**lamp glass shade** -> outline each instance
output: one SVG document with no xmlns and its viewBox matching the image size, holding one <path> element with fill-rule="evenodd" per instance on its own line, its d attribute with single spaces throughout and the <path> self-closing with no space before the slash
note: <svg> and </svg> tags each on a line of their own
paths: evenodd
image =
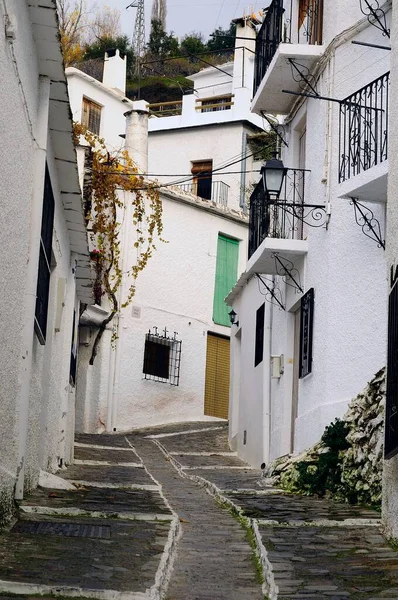
<svg viewBox="0 0 398 600">
<path fill-rule="evenodd" d="M 229 313 L 230 320 L 231 324 L 233 324 L 235 323 L 235 319 L 237 315 L 237 313 L 232 309 Z"/>
<path fill-rule="evenodd" d="M 279 197 L 283 184 L 284 179 L 286 175 L 287 170 L 284 166 L 282 161 L 276 158 L 267 161 L 261 170 L 263 179 L 264 190 L 268 195 L 273 196 Z"/>
</svg>

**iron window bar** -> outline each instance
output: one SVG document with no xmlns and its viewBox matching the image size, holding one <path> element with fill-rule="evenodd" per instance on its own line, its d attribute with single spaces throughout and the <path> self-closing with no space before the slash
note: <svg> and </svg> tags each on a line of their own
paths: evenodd
<svg viewBox="0 0 398 600">
<path fill-rule="evenodd" d="M 253 192 L 250 199 L 249 228 L 249 259 L 267 237 L 286 239 L 303 239 L 304 224 L 313 227 L 325 227 L 329 217 L 326 205 L 322 204 L 305 204 L 305 176 L 308 171 L 304 169 L 288 169 L 281 194 L 282 198 L 275 200 L 268 197 L 264 189 L 263 182 L 259 182 Z"/>
<path fill-rule="evenodd" d="M 173 386 L 179 386 L 182 341 L 177 338 L 178 333 L 174 331 L 173 335 L 169 335 L 167 328 L 160 330 L 156 326 L 145 335 L 145 344 L 143 366 L 143 371 L 144 379 L 164 383 L 168 383 Z"/>
</svg>

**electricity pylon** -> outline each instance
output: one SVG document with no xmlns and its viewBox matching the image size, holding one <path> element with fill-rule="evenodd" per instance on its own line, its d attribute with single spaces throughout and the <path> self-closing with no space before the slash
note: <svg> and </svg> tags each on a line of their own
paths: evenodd
<svg viewBox="0 0 398 600">
<path fill-rule="evenodd" d="M 164 32 L 166 29 L 166 17 L 167 13 L 166 0 L 153 0 L 152 10 L 152 14 L 151 19 L 159 21 L 162 25 Z"/>
<path fill-rule="evenodd" d="M 135 57 L 134 76 L 140 76 L 141 68 L 141 63 L 144 52 L 145 44 L 145 11 L 144 0 L 134 0 L 125 8 L 137 8 L 137 12 L 136 16 L 132 43 Z"/>
</svg>

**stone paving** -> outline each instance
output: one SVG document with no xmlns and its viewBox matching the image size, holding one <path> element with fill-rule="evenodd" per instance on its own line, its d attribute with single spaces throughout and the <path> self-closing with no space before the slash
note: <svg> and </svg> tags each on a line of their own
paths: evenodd
<svg viewBox="0 0 398 600">
<path fill-rule="evenodd" d="M 177 424 L 145 429 L 128 434 L 76 435 L 75 458 L 78 462 L 57 474 L 67 481 L 79 482 L 74 490 L 38 489 L 21 503 L 19 519 L 10 530 L 0 534 L 0 596 L 15 600 L 77 596 L 103 600 L 261 600 L 266 596 L 271 600 L 398 600 L 398 555 L 381 536 L 379 514 L 373 510 L 307 497 L 299 497 L 265 486 L 259 470 L 251 469 L 236 457 L 228 447 L 226 422 Z M 261 584 L 261 573 L 267 577 Z"/>
<path fill-rule="evenodd" d="M 262 554 L 264 571 L 267 576 L 267 592 L 270 599 L 299 600 L 376 600 L 398 598 L 398 555 L 388 544 L 380 532 L 380 516 L 376 511 L 316 498 L 296 496 L 265 486 L 260 478 L 260 472 L 255 470 L 195 469 L 181 470 L 181 475 L 210 483 L 213 491 L 218 489 L 221 497 L 232 504 L 239 513 L 249 518 L 258 535 L 259 549 Z M 185 434 L 176 437 L 158 437 L 157 442 L 161 444 L 163 451 L 170 454 L 170 460 L 178 458 L 178 465 L 184 465 L 190 453 L 196 450 L 198 445 L 197 434 Z M 203 448 L 209 453 L 212 440 L 217 440 L 214 451 L 226 451 L 226 430 L 211 433 L 205 432 L 201 434 L 205 441 Z M 182 447 L 180 453 L 177 457 L 173 452 Z"/>
</svg>

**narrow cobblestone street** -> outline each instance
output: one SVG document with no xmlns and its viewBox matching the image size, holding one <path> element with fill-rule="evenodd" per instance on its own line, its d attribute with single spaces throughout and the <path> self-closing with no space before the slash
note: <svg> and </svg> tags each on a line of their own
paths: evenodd
<svg viewBox="0 0 398 600">
<path fill-rule="evenodd" d="M 160 427 L 124 435 L 77 435 L 75 447 L 75 464 L 58 474 L 71 485 L 69 490 L 40 488 L 21 503 L 19 519 L 9 531 L 0 535 L 0 592 L 3 597 L 52 596 L 131 600 L 166 598 L 170 600 L 259 600 L 263 598 L 293 600 L 347 600 L 398 599 L 398 554 L 387 544 L 380 531 L 379 514 L 375 511 L 308 497 L 297 497 L 262 485 L 261 472 L 247 466 L 229 450 L 226 423 L 210 422 Z"/>
</svg>

